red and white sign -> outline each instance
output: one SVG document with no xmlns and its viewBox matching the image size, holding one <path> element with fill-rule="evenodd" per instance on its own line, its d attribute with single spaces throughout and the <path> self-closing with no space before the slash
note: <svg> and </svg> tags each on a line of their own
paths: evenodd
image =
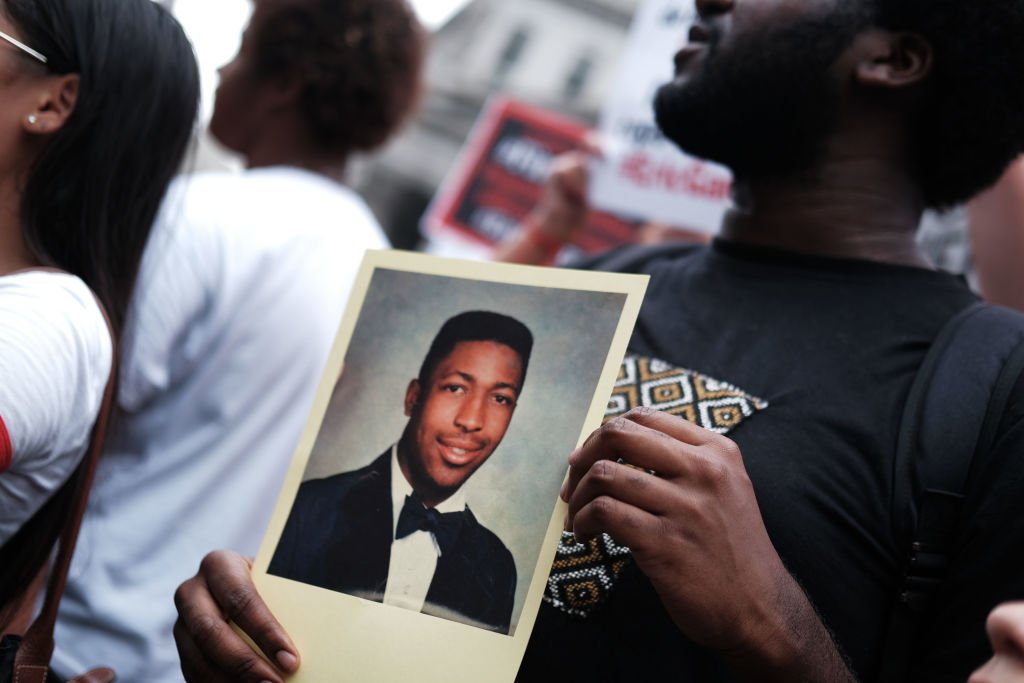
<svg viewBox="0 0 1024 683">
<path fill-rule="evenodd" d="M 618 81 L 603 109 L 599 129 L 605 159 L 593 163 L 589 198 L 595 207 L 645 221 L 654 221 L 710 234 L 717 232 L 723 214 L 730 204 L 731 175 L 726 168 L 687 156 L 661 134 L 654 121 L 653 100 L 657 88 L 672 79 L 674 74 L 673 57 L 685 41 L 686 32 L 694 14 L 692 0 L 646 0 L 638 10 L 630 31 Z"/>
<path fill-rule="evenodd" d="M 521 222 L 539 201 L 551 162 L 556 156 L 579 148 L 588 129 L 583 123 L 553 112 L 504 97 L 496 97 L 489 102 L 473 130 L 456 167 L 446 180 L 424 218 L 426 235 L 436 237 L 454 234 L 485 247 L 500 243 L 519 228 Z M 636 224 L 605 212 L 591 211 L 586 226 L 573 238 L 572 245 L 578 252 L 597 253 L 635 240 Z"/>
</svg>

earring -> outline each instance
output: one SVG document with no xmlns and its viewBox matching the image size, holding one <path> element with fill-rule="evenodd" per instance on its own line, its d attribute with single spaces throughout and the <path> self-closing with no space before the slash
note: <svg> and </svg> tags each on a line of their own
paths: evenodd
<svg viewBox="0 0 1024 683">
<path fill-rule="evenodd" d="M 27 119 L 29 124 L 34 125 L 38 123 L 39 119 L 37 115 L 35 114 L 30 114 Z"/>
</svg>

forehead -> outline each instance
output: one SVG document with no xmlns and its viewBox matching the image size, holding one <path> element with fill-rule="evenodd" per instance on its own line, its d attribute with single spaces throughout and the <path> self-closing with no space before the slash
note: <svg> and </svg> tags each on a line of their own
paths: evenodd
<svg viewBox="0 0 1024 683">
<path fill-rule="evenodd" d="M 494 341 L 459 341 L 448 355 L 441 359 L 435 370 L 435 376 L 442 376 L 453 373 L 462 373 L 471 375 L 481 380 L 491 379 L 496 382 L 519 384 L 522 372 L 522 359 L 517 351 L 505 344 Z"/>
</svg>

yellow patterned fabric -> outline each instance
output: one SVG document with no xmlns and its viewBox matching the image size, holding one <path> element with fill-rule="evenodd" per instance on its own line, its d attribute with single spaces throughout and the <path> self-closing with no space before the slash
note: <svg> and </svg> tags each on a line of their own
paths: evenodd
<svg viewBox="0 0 1024 683">
<path fill-rule="evenodd" d="M 732 385 L 657 359 L 628 355 L 624 360 L 605 414 L 605 421 L 624 414 L 635 407 L 644 406 L 682 417 L 711 431 L 726 434 L 757 412 L 768 407 L 768 403 Z M 618 578 L 631 560 L 628 547 L 618 544 L 605 533 L 585 544 L 577 542 L 571 533 L 564 531 L 546 587 L 544 601 L 574 616 L 586 617 L 603 604 L 611 593 Z"/>
<path fill-rule="evenodd" d="M 623 360 L 605 416 L 605 421 L 621 415 L 636 407 L 643 406 L 682 417 L 707 429 L 722 434 L 727 433 L 758 411 L 767 407 L 767 402 L 752 396 L 737 387 L 690 370 L 679 368 L 661 360 L 630 355 Z"/>
</svg>

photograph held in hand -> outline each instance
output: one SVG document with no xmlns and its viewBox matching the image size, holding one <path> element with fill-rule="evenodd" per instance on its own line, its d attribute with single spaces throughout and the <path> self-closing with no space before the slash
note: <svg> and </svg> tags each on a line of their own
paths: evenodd
<svg viewBox="0 0 1024 683">
<path fill-rule="evenodd" d="M 304 436 L 299 445 L 253 572 L 258 587 L 304 654 L 299 680 L 391 680 L 413 674 L 419 680 L 511 680 L 528 641 L 565 517 L 559 491 L 565 475 L 565 456 L 602 420 L 644 287 L 643 277 L 464 262 L 391 252 L 371 252 L 364 264 Z M 456 663 L 440 656 L 455 637 L 468 654 Z"/>
</svg>

